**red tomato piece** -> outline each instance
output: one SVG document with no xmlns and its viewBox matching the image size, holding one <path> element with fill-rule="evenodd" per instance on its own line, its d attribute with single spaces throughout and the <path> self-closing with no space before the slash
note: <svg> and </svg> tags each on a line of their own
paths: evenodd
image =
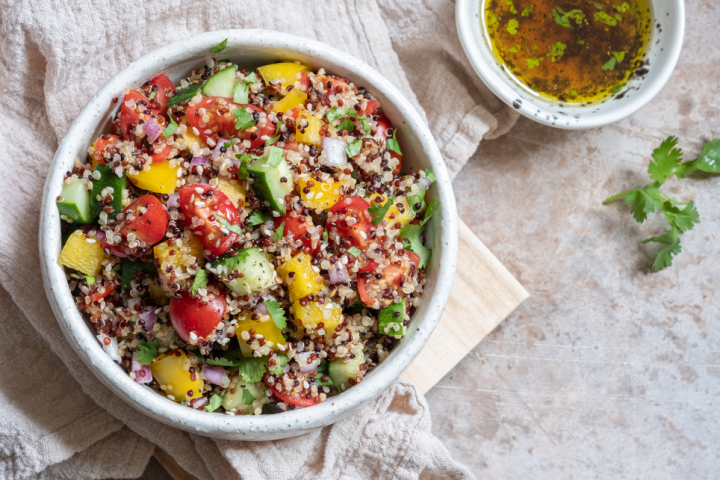
<svg viewBox="0 0 720 480">
<path fill-rule="evenodd" d="M 237 234 L 228 230 L 226 226 L 217 219 L 221 218 L 231 225 L 240 225 L 240 216 L 236 208 L 222 191 L 207 184 L 191 184 L 180 188 L 180 205 L 186 220 L 205 248 L 215 255 L 220 255 L 229 249 L 237 238 Z M 196 221 L 192 221 L 195 217 L 204 223 L 198 226 Z"/>
<path fill-rule="evenodd" d="M 149 109 L 150 100 L 142 94 L 135 90 L 130 89 L 124 97 L 122 101 L 121 112 L 120 116 L 122 136 L 124 140 L 135 140 L 136 138 L 134 132 L 139 120 L 139 112 L 136 110 L 143 110 L 143 106 Z M 129 101 L 133 101 L 137 104 L 134 109 L 129 108 L 126 104 Z M 144 101 L 144 104 L 140 103 Z"/>
<path fill-rule="evenodd" d="M 263 375 L 263 380 L 272 393 L 275 398 L 283 402 L 299 406 L 311 406 L 315 405 L 320 402 L 319 397 L 311 398 L 307 398 L 303 396 L 293 396 L 285 395 L 279 392 L 275 386 L 275 384 L 270 384 L 268 380 L 268 374 Z"/>
<path fill-rule="evenodd" d="M 191 125 L 197 129 L 202 140 L 207 142 L 210 137 L 216 144 L 222 131 L 232 136 L 238 136 L 242 139 L 250 141 L 250 149 L 256 148 L 264 144 L 263 136 L 271 137 L 274 133 L 276 127 L 271 121 L 266 121 L 264 125 L 255 129 L 251 127 L 243 132 L 235 129 L 236 119 L 228 107 L 232 104 L 239 108 L 249 108 L 257 114 L 264 114 L 263 110 L 253 105 L 242 105 L 234 104 L 230 98 L 216 97 L 206 97 L 196 105 L 187 109 L 187 118 Z M 199 109 L 204 109 L 208 119 L 207 123 L 203 122 Z"/>
<path fill-rule="evenodd" d="M 300 88 L 302 92 L 307 92 L 310 86 L 310 81 L 307 72 L 301 72 L 300 84 Z"/>
<path fill-rule="evenodd" d="M 152 159 L 152 163 L 159 163 L 165 161 L 170 155 L 172 151 L 172 146 L 165 144 L 164 148 L 159 152 L 154 153 L 149 157 Z M 160 139 L 164 139 L 162 136 Z"/>
<path fill-rule="evenodd" d="M 100 137 L 94 142 L 94 152 L 91 156 L 100 164 L 105 164 L 104 154 L 107 150 L 111 155 L 117 152 L 116 151 L 115 146 L 119 140 L 119 136 L 107 134 Z"/>
<path fill-rule="evenodd" d="M 409 261 L 409 265 L 403 264 L 402 268 L 395 265 L 387 265 L 382 271 L 382 278 L 378 280 L 374 275 L 367 278 L 363 276 L 358 276 L 357 281 L 358 292 L 364 304 L 372 307 L 375 303 L 369 296 L 367 292 L 368 284 L 374 285 L 379 283 L 385 285 L 390 286 L 396 289 L 402 286 L 403 282 L 407 280 L 407 276 L 414 275 L 418 268 L 420 261 L 419 255 L 411 251 L 407 250 L 405 251 Z"/>
<path fill-rule="evenodd" d="M 357 247 L 364 251 L 371 240 L 370 233 L 374 228 L 372 224 L 372 218 L 368 212 L 370 205 L 367 201 L 359 197 L 347 197 L 337 202 L 330 210 L 327 221 L 326 226 L 331 233 L 334 229 L 340 238 L 343 238 L 353 246 Z M 352 225 L 347 225 L 346 218 L 349 214 L 357 221 Z"/>
<path fill-rule="evenodd" d="M 320 246 L 320 241 L 318 241 L 314 249 L 312 246 L 312 241 L 307 231 L 308 227 L 306 223 L 301 222 L 299 217 L 293 217 L 289 215 L 274 218 L 275 227 L 278 228 L 280 224 L 284 221 L 285 223 L 283 231 L 283 236 L 290 240 L 300 240 L 303 246 L 308 248 L 313 255 L 319 252 Z"/>
<path fill-rule="evenodd" d="M 105 237 L 102 241 L 102 247 L 109 250 L 113 255 L 121 257 L 136 256 L 141 256 L 153 245 L 163 239 L 167 230 L 168 220 L 167 213 L 162 203 L 152 195 L 148 194 L 139 198 L 124 209 L 125 219 L 120 225 L 119 232 L 124 240 L 118 245 L 109 245 Z M 146 243 L 145 247 L 134 252 L 129 247 L 128 234 L 135 234 L 135 239 Z"/>
<path fill-rule="evenodd" d="M 91 302 L 95 303 L 106 297 L 112 293 L 119 285 L 117 282 L 114 281 L 104 285 L 105 291 L 102 293 L 96 291 L 90 295 Z"/>
<path fill-rule="evenodd" d="M 369 100 L 365 109 L 362 113 L 366 115 L 371 115 L 380 105 L 380 103 L 376 100 Z"/>
<path fill-rule="evenodd" d="M 367 293 L 366 282 L 366 278 L 358 276 L 357 280 L 357 284 L 358 292 L 360 296 L 361 300 L 365 305 L 370 306 L 374 304 L 374 303 L 370 298 Z"/>
<path fill-rule="evenodd" d="M 376 130 L 378 136 L 382 139 L 386 141 L 388 137 L 386 132 L 393 127 L 389 120 L 383 114 L 378 121 L 378 126 Z M 402 163 L 402 156 L 393 151 L 390 151 L 391 157 L 398 160 L 399 162 L 398 166 L 392 171 L 393 175 L 397 175 L 400 171 Z"/>
<path fill-rule="evenodd" d="M 227 302 L 226 295 L 215 287 L 209 286 L 208 291 L 214 295 L 214 299 L 206 303 L 199 298 L 190 296 L 189 292 L 185 292 L 179 297 L 172 297 L 169 306 L 169 315 L 173 326 L 181 339 L 188 343 L 195 344 L 201 339 L 207 338 L 221 321 L 225 313 Z M 196 339 L 192 338 L 191 333 L 195 333 Z"/>
<path fill-rule="evenodd" d="M 153 99 L 159 106 L 159 112 L 164 115 L 168 109 L 168 93 L 175 91 L 175 87 L 171 81 L 164 72 L 152 78 L 151 82 L 153 86 L 157 87 L 156 95 Z"/>
</svg>

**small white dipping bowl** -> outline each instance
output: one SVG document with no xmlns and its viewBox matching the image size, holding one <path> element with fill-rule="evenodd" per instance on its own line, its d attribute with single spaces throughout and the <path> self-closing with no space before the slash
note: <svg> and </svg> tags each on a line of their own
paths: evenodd
<svg viewBox="0 0 720 480">
<path fill-rule="evenodd" d="M 450 180 L 439 150 L 427 126 L 406 98 L 387 80 L 368 65 L 323 43 L 269 30 L 225 30 L 201 34 L 177 41 L 147 54 L 126 67 L 100 89 L 76 118 L 58 148 L 45 185 L 39 235 L 43 282 L 49 301 L 66 337 L 83 361 L 104 384 L 136 409 L 158 421 L 187 431 L 220 439 L 267 440 L 291 437 L 334 423 L 383 392 L 402 372 L 422 349 L 438 322 L 448 299 L 455 272 L 458 246 L 458 217 Z M 103 351 L 97 339 L 94 326 L 84 319 L 75 306 L 58 258 L 61 248 L 60 220 L 55 201 L 60 192 L 64 173 L 70 169 L 76 157 L 85 158 L 88 146 L 101 134 L 107 132 L 109 121 L 121 104 L 112 102 L 113 97 L 122 98 L 125 88 L 138 86 L 163 70 L 176 82 L 194 69 L 204 65 L 211 48 L 228 38 L 227 48 L 219 55 L 245 67 L 254 68 L 265 64 L 287 60 L 296 60 L 350 79 L 354 84 L 365 87 L 380 100 L 385 113 L 400 132 L 398 136 L 404 153 L 403 171 L 408 172 L 431 168 L 438 180 L 430 189 L 429 194 L 441 202 L 441 209 L 428 224 L 426 244 L 433 249 L 423 301 L 413 318 L 407 334 L 386 360 L 366 376 L 362 383 L 319 405 L 278 414 L 255 416 L 235 416 L 197 411 L 175 403 L 145 386 L 137 384 Z"/>
<path fill-rule="evenodd" d="M 494 56 L 482 24 L 483 13 L 481 9 L 482 0 L 456 0 L 456 20 L 459 36 L 466 54 L 479 77 L 500 99 L 527 117 L 540 123 L 563 129 L 583 129 L 603 126 L 620 120 L 639 110 L 659 92 L 668 80 L 678 60 L 683 42 L 685 23 L 685 10 L 683 0 L 651 0 L 652 28 L 645 57 L 647 73 L 641 76 L 633 76 L 620 93 L 589 105 L 575 105 L 552 100 L 534 93 L 526 86 L 511 76 Z"/>
</svg>

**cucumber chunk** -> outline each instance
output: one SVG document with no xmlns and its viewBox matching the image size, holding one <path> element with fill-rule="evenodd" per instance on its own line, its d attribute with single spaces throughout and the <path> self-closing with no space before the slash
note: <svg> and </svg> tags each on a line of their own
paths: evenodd
<svg viewBox="0 0 720 480">
<path fill-rule="evenodd" d="M 70 219 L 75 223 L 84 224 L 92 223 L 93 217 L 90 206 L 90 194 L 81 180 L 77 180 L 71 184 L 64 184 L 60 196 L 62 199 L 56 202 L 59 213 Z"/>
<path fill-rule="evenodd" d="M 178 89 L 176 94 L 168 99 L 168 106 L 173 106 L 181 102 L 189 100 L 193 98 L 202 87 L 202 83 L 197 83 L 195 84 L 191 84 L 184 88 Z"/>
<path fill-rule="evenodd" d="M 405 298 L 404 297 L 400 303 L 394 303 L 379 311 L 379 333 L 388 335 L 399 336 L 406 335 L 407 327 L 403 325 L 404 316 L 406 311 L 405 302 Z M 397 313 L 400 315 L 395 315 Z"/>
<path fill-rule="evenodd" d="M 216 275 L 237 295 L 247 295 L 253 292 L 261 291 L 275 285 L 276 272 L 274 266 L 262 252 L 258 246 L 241 251 L 236 257 L 223 255 L 211 264 L 210 271 Z M 233 275 L 232 280 L 228 281 L 228 273 Z"/>
<path fill-rule="evenodd" d="M 329 362 L 329 371 L 328 373 L 334 385 L 338 390 L 340 392 L 347 390 L 351 386 L 348 380 L 353 379 L 360 375 L 360 365 L 364 364 L 364 354 L 361 353 L 347 363 L 340 359 Z"/>
<path fill-rule="evenodd" d="M 234 393 L 229 389 L 223 400 L 223 407 L 229 411 L 233 409 L 239 410 L 243 410 L 243 415 L 247 415 L 254 414 L 254 410 L 252 406 L 253 401 L 264 397 L 265 393 L 265 387 L 262 382 L 250 383 L 242 381 L 238 381 L 234 386 Z"/>
<path fill-rule="evenodd" d="M 270 208 L 277 211 L 282 215 L 286 215 L 286 206 L 284 196 L 293 192 L 293 174 L 285 160 L 281 158 L 279 164 L 275 167 L 268 163 L 268 158 L 259 158 L 247 166 L 247 171 L 254 173 L 254 181 L 252 187 L 260 199 L 268 202 Z M 285 183 L 281 180 L 285 178 Z"/>
<path fill-rule="evenodd" d="M 203 88 L 203 95 L 229 98 L 233 98 L 233 88 L 235 84 L 236 68 L 237 68 L 234 64 L 217 73 L 209 79 Z"/>
<path fill-rule="evenodd" d="M 127 259 L 125 259 L 122 264 L 121 285 L 122 290 L 126 291 L 130 291 L 132 287 L 131 283 L 136 272 L 142 272 L 153 276 L 157 275 L 157 270 L 153 262 L 134 261 Z"/>
<path fill-rule="evenodd" d="M 112 210 L 107 212 L 109 218 L 113 218 L 122 211 L 122 196 L 125 185 L 125 173 L 119 178 L 114 171 L 105 165 L 98 164 L 94 169 L 100 173 L 100 179 L 93 179 L 93 188 L 90 194 L 90 208 L 93 216 L 98 217 L 103 210 L 104 205 L 101 193 L 108 187 L 112 188 L 112 192 L 108 194 L 112 196 L 112 201 L 109 206 Z M 99 195 L 102 200 L 97 200 Z"/>
</svg>

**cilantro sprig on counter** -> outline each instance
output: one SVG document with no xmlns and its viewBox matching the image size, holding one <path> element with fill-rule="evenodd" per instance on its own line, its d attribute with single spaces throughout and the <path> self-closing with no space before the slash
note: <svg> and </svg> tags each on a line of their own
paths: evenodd
<svg viewBox="0 0 720 480">
<path fill-rule="evenodd" d="M 670 228 L 660 235 L 644 239 L 642 243 L 659 243 L 665 245 L 657 254 L 652 267 L 654 271 L 659 271 L 672 265 L 673 258 L 681 252 L 680 234 L 688 231 L 701 222 L 693 201 L 683 202 L 673 200 L 659 190 L 663 184 L 673 176 L 682 179 L 697 171 L 720 174 L 720 139 L 716 139 L 713 134 L 713 139 L 705 144 L 698 159 L 682 162 L 682 150 L 676 147 L 678 141 L 677 137 L 671 136 L 652 152 L 652 160 L 648 167 L 648 173 L 652 182 L 642 188 L 624 191 L 605 200 L 606 205 L 624 197 L 625 204 L 630 205 L 633 216 L 638 223 L 643 223 L 650 214 L 660 210 L 664 215 Z"/>
</svg>

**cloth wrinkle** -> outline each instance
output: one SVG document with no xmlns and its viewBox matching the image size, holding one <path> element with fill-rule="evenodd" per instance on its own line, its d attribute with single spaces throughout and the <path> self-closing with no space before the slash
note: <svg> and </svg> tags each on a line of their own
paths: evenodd
<svg viewBox="0 0 720 480">
<path fill-rule="evenodd" d="M 10 203 L 0 210 L 0 308 L 3 312 L 4 335 L 0 337 L 0 399 L 4 406 L 0 421 L 0 478 L 70 479 L 133 478 L 140 476 L 157 445 L 171 455 L 183 469 L 201 480 L 233 478 L 254 479 L 316 478 L 337 479 L 473 478 L 471 472 L 453 460 L 445 447 L 433 435 L 429 406 L 416 386 L 400 381 L 335 424 L 298 437 L 268 442 L 244 442 L 212 439 L 181 431 L 142 415 L 101 383 L 67 343 L 41 287 L 38 230 L 43 185 L 56 149 L 75 117 L 102 84 L 137 58 L 169 42 L 217 28 L 265 28 L 323 41 L 368 63 L 395 85 L 428 123 L 453 178 L 473 154 L 481 140 L 507 132 L 518 114 L 500 101 L 479 81 L 462 51 L 454 24 L 454 3 L 450 0 L 358 0 L 326 3 L 320 9 L 314 0 L 268 2 L 201 0 L 130 0 L 119 4 L 110 0 L 26 0 L 0 0 L 0 147 L 6 163 L 14 165 L 0 176 L 0 191 Z"/>
</svg>

